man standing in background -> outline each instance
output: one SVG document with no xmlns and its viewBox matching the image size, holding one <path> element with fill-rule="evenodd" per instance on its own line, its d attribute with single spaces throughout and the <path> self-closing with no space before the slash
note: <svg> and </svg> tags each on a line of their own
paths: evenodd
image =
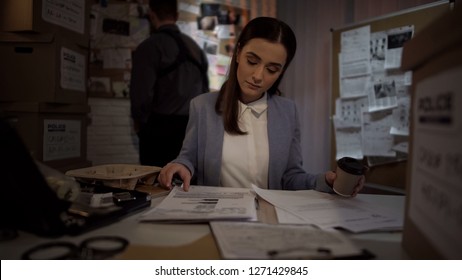
<svg viewBox="0 0 462 280">
<path fill-rule="evenodd" d="M 133 63 L 130 88 L 131 112 L 134 123 L 135 130 L 139 138 L 140 163 L 143 165 L 164 166 L 178 155 L 182 145 L 188 118 L 190 100 L 200 94 L 209 91 L 207 73 L 208 63 L 204 53 L 194 40 L 185 34 L 181 33 L 176 23 L 178 16 L 177 0 L 149 0 L 151 22 L 155 30 L 151 36 L 140 44 L 134 52 L 132 59 Z"/>
</svg>

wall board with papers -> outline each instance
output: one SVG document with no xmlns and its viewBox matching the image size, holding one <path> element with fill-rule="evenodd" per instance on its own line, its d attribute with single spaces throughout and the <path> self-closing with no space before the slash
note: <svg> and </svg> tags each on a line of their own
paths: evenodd
<svg viewBox="0 0 462 280">
<path fill-rule="evenodd" d="M 401 57 L 404 44 L 411 39 L 434 20 L 450 9 L 449 1 L 440 1 L 434 3 L 403 11 L 338 29 L 332 30 L 332 65 L 331 106 L 332 124 L 331 133 L 332 169 L 335 170 L 336 161 L 342 157 L 347 156 L 363 160 L 370 168 L 366 175 L 366 181 L 370 183 L 401 188 L 405 187 L 409 140 L 410 90 L 412 83 L 412 71 L 401 71 Z"/>
</svg>

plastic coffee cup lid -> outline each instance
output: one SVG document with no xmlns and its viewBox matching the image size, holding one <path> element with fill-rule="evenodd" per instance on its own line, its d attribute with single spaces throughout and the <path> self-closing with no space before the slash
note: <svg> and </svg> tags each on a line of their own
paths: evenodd
<svg viewBox="0 0 462 280">
<path fill-rule="evenodd" d="M 346 172 L 355 175 L 363 175 L 364 173 L 364 167 L 362 163 L 358 160 L 350 157 L 344 157 L 340 159 L 337 162 L 338 167 L 339 167 Z"/>
</svg>

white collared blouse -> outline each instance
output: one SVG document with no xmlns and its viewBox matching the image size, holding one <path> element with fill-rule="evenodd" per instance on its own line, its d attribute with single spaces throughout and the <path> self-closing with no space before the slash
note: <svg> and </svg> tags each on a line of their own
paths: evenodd
<svg viewBox="0 0 462 280">
<path fill-rule="evenodd" d="M 246 104 L 239 101 L 239 127 L 248 134 L 242 135 L 231 135 L 225 131 L 224 134 L 221 171 L 220 185 L 226 187 L 245 187 L 250 188 L 252 184 L 262 188 L 268 188 L 269 145 L 268 144 L 267 121 L 267 110 L 268 106 L 267 101 L 267 94 L 265 93 L 262 98 L 250 103 Z"/>
</svg>

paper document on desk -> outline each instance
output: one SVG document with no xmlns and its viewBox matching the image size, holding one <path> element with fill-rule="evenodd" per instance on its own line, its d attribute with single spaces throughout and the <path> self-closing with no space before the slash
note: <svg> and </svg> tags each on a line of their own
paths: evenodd
<svg viewBox="0 0 462 280">
<path fill-rule="evenodd" d="M 261 189 L 253 185 L 253 188 L 257 194 L 275 206 L 278 217 L 279 223 L 290 223 L 311 224 L 323 229 L 342 228 L 356 233 L 370 231 L 378 231 L 401 230 L 403 226 L 404 206 L 404 196 L 395 197 L 391 196 L 397 201 L 391 205 L 397 208 L 402 208 L 401 212 L 368 202 L 367 196 L 359 195 L 354 198 L 346 198 L 336 195 L 311 190 L 289 191 Z"/>
<path fill-rule="evenodd" d="M 188 192 L 183 191 L 182 187 L 175 187 L 165 199 L 155 208 L 141 216 L 140 221 L 169 222 L 203 222 L 213 220 L 257 220 L 255 201 L 255 195 L 251 189 L 244 188 L 208 187 L 206 186 L 191 186 Z"/>
<path fill-rule="evenodd" d="M 223 258 L 228 259 L 325 259 L 340 258 L 359 255 L 363 252 L 358 248 L 344 235 L 337 231 L 328 231 L 317 229 L 308 225 L 293 225 L 269 224 L 246 222 L 217 221 L 210 223 L 211 228 L 217 242 L 220 251 Z"/>
</svg>

